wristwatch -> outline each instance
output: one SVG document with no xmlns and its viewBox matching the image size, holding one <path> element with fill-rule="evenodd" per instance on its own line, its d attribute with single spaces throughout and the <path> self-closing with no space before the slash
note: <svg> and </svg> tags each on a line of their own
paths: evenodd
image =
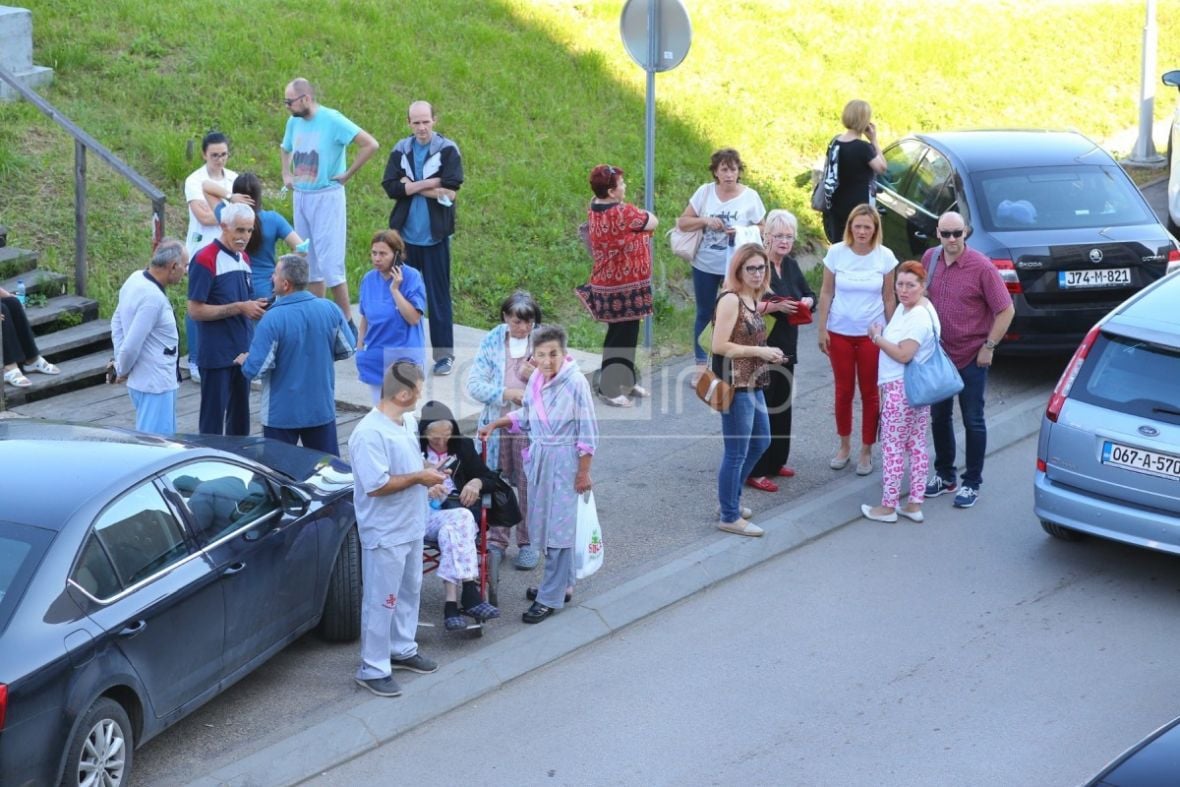
<svg viewBox="0 0 1180 787">
<path fill-rule="evenodd" d="M 989 339 L 985 341 L 984 347 L 989 350 L 994 350 L 998 346 L 998 342 L 993 341 Z"/>
</svg>

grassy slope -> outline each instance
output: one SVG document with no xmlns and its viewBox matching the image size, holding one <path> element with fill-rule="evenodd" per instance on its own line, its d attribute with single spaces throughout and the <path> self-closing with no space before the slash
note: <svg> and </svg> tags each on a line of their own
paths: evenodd
<svg viewBox="0 0 1180 787">
<path fill-rule="evenodd" d="M 407 102 L 420 97 L 435 101 L 441 115 L 436 129 L 460 142 L 467 172 L 454 245 L 457 320 L 486 326 L 500 297 L 517 285 L 529 286 L 555 315 L 570 324 L 576 343 L 593 346 L 602 333 L 577 306 L 570 290 L 585 279 L 589 262 L 573 234 L 589 195 L 584 178 L 591 165 L 609 161 L 629 171 L 630 198 L 642 203 L 643 74 L 624 53 L 618 35 L 619 2 L 445 0 L 391 5 L 380 0 L 340 0 L 312 5 L 267 0 L 245 3 L 37 0 L 26 4 L 33 11 L 37 62 L 59 71 L 48 99 L 164 189 L 175 204 L 167 219 L 172 233 L 184 232 L 181 182 L 199 162 L 185 158 L 186 145 L 213 126 L 231 134 L 233 169 L 257 171 L 269 186 L 278 186 L 278 145 L 286 115 L 280 102 L 283 83 L 300 73 L 321 85 L 323 103 L 341 109 L 380 140 L 384 151 L 349 185 L 349 261 L 353 282 L 367 267 L 367 238 L 385 223 L 390 204 L 378 185 L 388 148 L 404 134 Z M 941 127 L 1073 126 L 1099 140 L 1135 122 L 1142 2 L 918 2 L 886 9 L 841 2 L 796 3 L 716 1 L 688 2 L 697 35 L 684 65 L 657 78 L 659 102 L 656 207 L 666 228 L 704 177 L 708 154 L 718 145 L 736 145 L 749 163 L 748 178 L 769 205 L 795 209 L 813 234 L 818 232 L 802 182 L 816 153 L 838 126 L 839 108 L 853 95 L 872 101 L 884 141 L 911 130 Z M 68 271 L 72 263 L 72 144 L 28 105 L 0 106 L 0 222 L 10 226 L 13 244 L 40 247 L 49 266 Z M 108 312 L 119 282 L 147 253 L 147 202 L 91 158 L 91 282 Z M 661 240 L 659 257 L 672 282 L 657 319 L 657 345 L 684 351 L 689 318 L 670 304 L 683 301 L 685 265 L 671 257 Z M 1160 70 L 1180 63 L 1180 7 L 1160 4 Z M 1157 115 L 1170 113 L 1172 94 L 1160 92 Z M 289 201 L 268 206 L 289 213 Z"/>
</svg>

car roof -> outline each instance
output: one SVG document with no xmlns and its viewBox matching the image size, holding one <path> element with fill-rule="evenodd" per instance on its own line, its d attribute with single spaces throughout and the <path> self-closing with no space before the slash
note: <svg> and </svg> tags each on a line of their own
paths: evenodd
<svg viewBox="0 0 1180 787">
<path fill-rule="evenodd" d="M 1145 289 L 1114 310 L 1103 325 L 1104 330 L 1137 339 L 1180 349 L 1180 311 L 1175 307 L 1180 301 L 1180 274 L 1172 273 Z"/>
<path fill-rule="evenodd" d="M 182 455 L 190 456 L 196 445 L 119 429 L 26 419 L 0 419 L 0 481 L 4 489 L 4 517 L 11 521 L 35 525 L 58 531 L 65 525 L 75 510 L 96 498 L 112 496 L 129 484 L 171 464 Z"/>
<path fill-rule="evenodd" d="M 1066 165 L 1080 163 L 1109 165 L 1114 163 L 1109 154 L 1080 132 L 1057 130 L 978 130 L 952 131 L 916 134 L 916 137 L 957 158 L 968 171 L 982 171 L 1000 168 L 1036 167 Z"/>
</svg>

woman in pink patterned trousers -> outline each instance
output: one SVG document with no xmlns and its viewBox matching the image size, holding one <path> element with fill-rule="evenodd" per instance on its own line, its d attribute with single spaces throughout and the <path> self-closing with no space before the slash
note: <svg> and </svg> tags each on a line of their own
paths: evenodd
<svg viewBox="0 0 1180 787">
<path fill-rule="evenodd" d="M 862 515 L 873 521 L 896 522 L 899 514 L 915 522 L 923 522 L 922 506 L 928 466 L 926 435 L 930 414 L 929 406 L 912 407 L 905 396 L 904 373 L 906 363 L 925 361 L 933 354 L 940 326 L 937 314 L 925 294 L 926 271 L 918 261 L 906 261 L 897 268 L 895 282 L 898 305 L 887 326 L 874 322 L 869 329 L 870 340 L 879 348 L 878 374 L 881 408 L 879 441 L 882 453 L 882 500 L 879 506 L 861 505 Z M 906 505 L 899 508 L 901 483 L 907 456 L 909 460 L 910 489 Z"/>
</svg>

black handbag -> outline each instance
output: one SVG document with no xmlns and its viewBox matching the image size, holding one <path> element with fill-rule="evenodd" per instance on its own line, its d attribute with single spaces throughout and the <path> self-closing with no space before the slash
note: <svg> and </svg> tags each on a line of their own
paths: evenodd
<svg viewBox="0 0 1180 787">
<path fill-rule="evenodd" d="M 511 486 L 499 473 L 495 473 L 495 480 L 491 490 L 491 505 L 488 512 L 488 521 L 491 526 L 511 527 L 523 521 L 523 516 L 515 493 Z"/>
</svg>

